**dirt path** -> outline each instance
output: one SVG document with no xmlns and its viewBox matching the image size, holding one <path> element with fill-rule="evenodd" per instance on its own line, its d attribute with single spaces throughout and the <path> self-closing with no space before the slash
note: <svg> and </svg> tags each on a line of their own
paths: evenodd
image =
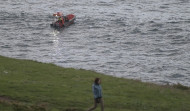
<svg viewBox="0 0 190 111">
<path fill-rule="evenodd" d="M 20 102 L 15 100 L 10 98 L 11 97 L 4 96 L 0 96 L 0 103 L 9 104 L 22 103 Z"/>
<path fill-rule="evenodd" d="M 45 103 L 33 104 L 28 103 L 16 100 L 13 99 L 7 96 L 0 96 L 0 104 L 4 104 L 9 105 L 13 107 L 15 108 L 13 109 L 20 109 L 28 111 L 46 111 L 48 104 L 49 103 Z"/>
</svg>

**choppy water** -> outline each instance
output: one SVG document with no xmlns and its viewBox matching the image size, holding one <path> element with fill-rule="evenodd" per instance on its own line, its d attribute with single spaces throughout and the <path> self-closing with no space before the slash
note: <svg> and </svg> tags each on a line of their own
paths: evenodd
<svg viewBox="0 0 190 111">
<path fill-rule="evenodd" d="M 37 60 L 38 61 L 52 63 L 65 67 L 81 68 L 84 69 L 92 70 L 119 77 L 138 79 L 145 81 L 164 84 L 167 83 L 180 83 L 184 85 L 190 86 L 190 0 L 55 0 L 0 0 L 0 55 L 16 58 Z M 52 14 L 60 10 L 66 14 L 74 13 L 77 17 L 76 23 L 69 27 L 59 31 L 52 29 L 49 25 L 52 21 Z"/>
</svg>

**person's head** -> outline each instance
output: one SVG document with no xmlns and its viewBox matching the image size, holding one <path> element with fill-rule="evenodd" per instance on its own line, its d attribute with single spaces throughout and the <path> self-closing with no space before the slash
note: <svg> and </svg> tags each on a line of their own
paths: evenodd
<svg viewBox="0 0 190 111">
<path fill-rule="evenodd" d="M 100 84 L 101 82 L 100 78 L 95 78 L 94 83 L 96 84 Z"/>
</svg>

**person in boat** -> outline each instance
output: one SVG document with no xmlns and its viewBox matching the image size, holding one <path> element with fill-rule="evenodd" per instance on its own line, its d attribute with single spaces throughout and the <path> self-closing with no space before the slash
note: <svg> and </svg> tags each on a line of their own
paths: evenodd
<svg viewBox="0 0 190 111">
<path fill-rule="evenodd" d="M 65 21 L 63 17 L 63 20 L 62 17 L 59 17 L 57 22 L 58 22 L 60 27 L 63 27 Z"/>
<path fill-rule="evenodd" d="M 62 22 L 62 18 L 60 16 L 58 19 L 58 22 Z"/>
</svg>

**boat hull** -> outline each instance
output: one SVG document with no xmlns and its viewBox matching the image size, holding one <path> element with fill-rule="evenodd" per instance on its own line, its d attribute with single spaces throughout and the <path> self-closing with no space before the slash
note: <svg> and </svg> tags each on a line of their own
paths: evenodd
<svg viewBox="0 0 190 111">
<path fill-rule="evenodd" d="M 50 24 L 51 27 L 56 28 L 60 28 L 67 27 L 74 23 L 76 18 L 75 15 L 71 14 L 70 14 L 66 16 L 65 15 L 65 19 L 64 24 L 61 24 L 61 25 L 57 22 L 52 22 L 54 23 Z"/>
</svg>

